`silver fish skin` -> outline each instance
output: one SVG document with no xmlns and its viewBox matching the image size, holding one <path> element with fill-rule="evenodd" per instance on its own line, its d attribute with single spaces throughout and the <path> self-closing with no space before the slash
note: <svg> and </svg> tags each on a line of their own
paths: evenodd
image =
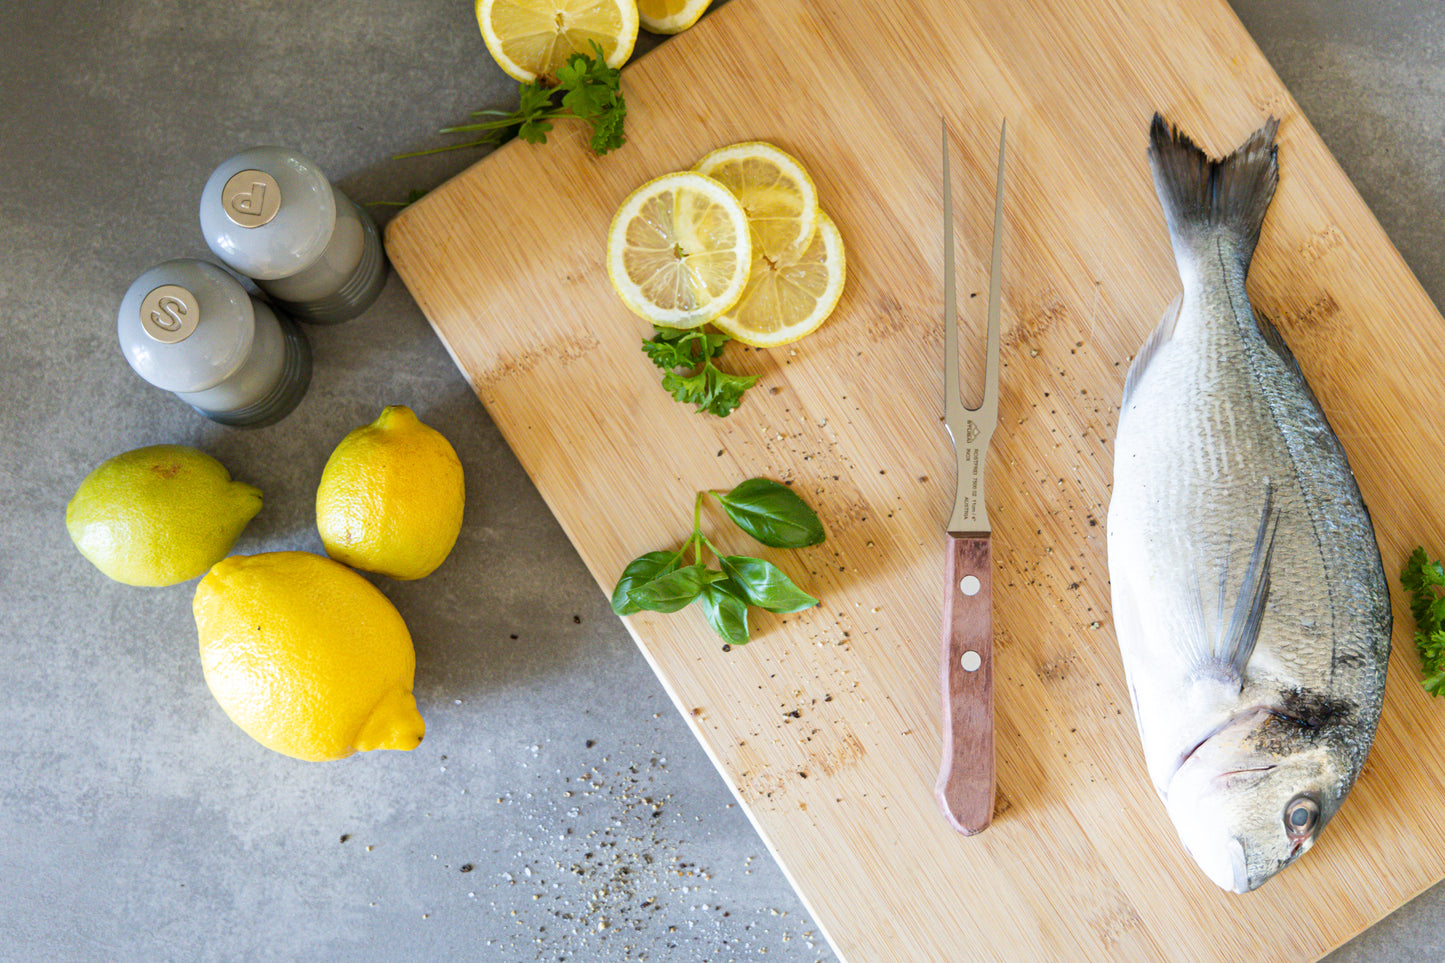
<svg viewBox="0 0 1445 963">
<path fill-rule="evenodd" d="M 1311 847 L 1353 786 L 1373 741 L 1383 699 L 1392 625 L 1388 588 L 1371 521 L 1342 448 L 1282 336 L 1250 306 L 1245 282 L 1264 217 L 1279 178 L 1273 119 L 1228 157 L 1214 161 L 1156 114 L 1151 125 L 1149 157 L 1183 289 L 1138 353 L 1126 378 L 1117 434 L 1107 537 L 1113 618 L 1149 774 L 1185 848 L 1212 882 L 1235 894 L 1254 890 Z"/>
</svg>

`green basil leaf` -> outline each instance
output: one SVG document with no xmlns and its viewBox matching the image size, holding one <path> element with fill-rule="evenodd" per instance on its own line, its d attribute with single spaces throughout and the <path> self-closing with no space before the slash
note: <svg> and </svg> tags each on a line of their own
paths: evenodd
<svg viewBox="0 0 1445 963">
<path fill-rule="evenodd" d="M 701 564 L 696 564 L 673 570 L 633 589 L 630 594 L 631 600 L 639 609 L 667 613 L 678 611 L 697 599 L 706 585 L 723 576 Z"/>
<path fill-rule="evenodd" d="M 611 601 L 614 612 L 619 615 L 629 615 L 643 609 L 632 597 L 633 591 L 678 568 L 679 556 L 675 553 L 654 550 L 633 560 L 624 570 L 614 590 Z"/>
<path fill-rule="evenodd" d="M 747 623 L 747 605 L 737 588 L 731 581 L 724 579 L 704 585 L 701 597 L 707 620 L 717 634 L 727 643 L 735 645 L 746 644 L 749 640 L 749 631 Z"/>
<path fill-rule="evenodd" d="M 818 544 L 825 540 L 824 528 L 817 515 L 801 498 L 785 485 L 768 479 L 756 478 L 747 480 L 719 498 L 727 514 L 739 527 L 763 544 L 783 548 L 799 548 Z"/>
<path fill-rule="evenodd" d="M 741 592 L 743 597 L 748 603 L 775 613 L 788 613 L 800 611 L 818 604 L 818 600 L 800 589 L 776 566 L 762 559 L 740 556 L 729 556 L 719 559 L 722 569 Z"/>
</svg>

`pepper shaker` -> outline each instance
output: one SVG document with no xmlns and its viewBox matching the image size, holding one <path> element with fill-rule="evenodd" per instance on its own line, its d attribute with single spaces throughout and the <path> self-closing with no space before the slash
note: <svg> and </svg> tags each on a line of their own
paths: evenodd
<svg viewBox="0 0 1445 963">
<path fill-rule="evenodd" d="M 378 230 L 369 214 L 334 187 L 312 162 L 289 149 L 267 146 L 248 149 L 221 163 L 210 176 L 201 195 L 200 222 L 206 242 L 216 256 L 239 273 L 250 278 L 287 313 L 302 321 L 334 324 L 360 315 L 377 297 L 385 280 L 386 262 Z"/>
<path fill-rule="evenodd" d="M 214 264 L 192 259 L 178 259 L 160 263 L 136 278 L 123 297 L 118 314 L 118 336 L 122 350 L 131 367 L 149 384 L 170 391 L 201 414 L 221 424 L 239 427 L 259 427 L 276 422 L 294 409 L 308 387 L 311 374 L 311 348 L 295 322 L 252 297 L 239 281 Z"/>
</svg>

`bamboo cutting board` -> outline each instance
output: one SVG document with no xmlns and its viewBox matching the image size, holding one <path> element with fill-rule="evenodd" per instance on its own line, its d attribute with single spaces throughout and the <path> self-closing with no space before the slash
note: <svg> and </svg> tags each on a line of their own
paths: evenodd
<svg viewBox="0 0 1445 963">
<path fill-rule="evenodd" d="M 903 0 L 736 0 L 626 69 L 629 145 L 602 159 L 586 154 L 580 130 L 561 128 L 544 149 L 518 142 L 501 149 L 398 216 L 386 238 L 399 272 L 605 591 L 633 556 L 674 545 L 688 531 L 694 493 L 761 475 L 787 480 L 821 512 L 829 540 L 812 550 L 764 553 L 824 602 L 803 614 L 755 617 L 753 643 L 724 652 L 698 612 L 630 617 L 627 627 L 844 961 L 1062 960 L 1308 960 L 1322 955 L 1445 875 L 1444 760 L 1417 747 L 1445 744 L 1445 714 L 1418 686 L 1408 613 L 1393 573 L 1445 515 L 1431 389 L 1445 365 L 1441 318 L 1223 0 Z M 1118 397 L 1128 363 L 1179 285 L 1145 160 L 1147 121 L 1156 108 L 1220 155 L 1273 114 L 1280 117 L 1282 179 L 1250 277 L 1255 304 L 1281 326 L 1342 439 L 1373 513 L 1396 598 L 1395 652 L 1379 736 L 1363 777 L 1315 849 L 1260 891 L 1240 897 L 1216 891 L 1183 852 L 1146 776 L 1110 622 L 1104 533 Z M 632 188 L 726 143 L 769 139 L 804 160 L 848 246 L 849 284 L 832 320 L 798 344 L 764 353 L 729 345 L 724 365 L 761 376 L 741 407 L 725 421 L 697 414 L 666 397 L 638 342 L 651 332 L 611 294 L 602 255 L 609 218 Z M 990 458 L 989 512 L 994 521 L 998 813 L 989 831 L 969 839 L 949 831 L 932 798 L 940 745 L 937 671 L 944 539 L 954 473 L 942 412 L 940 113 L 951 128 L 960 301 L 973 397 L 979 386 L 998 123 L 1009 119 L 1001 417 Z M 757 551 L 711 509 L 703 522 L 733 552 Z"/>
</svg>

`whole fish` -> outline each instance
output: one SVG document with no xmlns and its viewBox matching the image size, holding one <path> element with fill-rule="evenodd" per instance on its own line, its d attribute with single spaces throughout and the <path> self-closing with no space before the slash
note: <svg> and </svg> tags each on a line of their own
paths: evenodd
<svg viewBox="0 0 1445 963">
<path fill-rule="evenodd" d="M 1369 516 L 1343 450 L 1290 351 L 1273 325 L 1253 312 L 1244 283 L 1279 174 L 1273 118 L 1223 160 L 1213 160 L 1156 114 L 1151 125 L 1149 156 L 1183 289 L 1140 350 L 1126 376 L 1118 428 L 1107 534 L 1114 621 L 1148 771 L 1185 848 L 1212 882 L 1236 894 L 1255 889 L 1310 848 L 1354 784 L 1372 743 L 1382 703 L 1392 627 L 1388 588 Z"/>
</svg>

